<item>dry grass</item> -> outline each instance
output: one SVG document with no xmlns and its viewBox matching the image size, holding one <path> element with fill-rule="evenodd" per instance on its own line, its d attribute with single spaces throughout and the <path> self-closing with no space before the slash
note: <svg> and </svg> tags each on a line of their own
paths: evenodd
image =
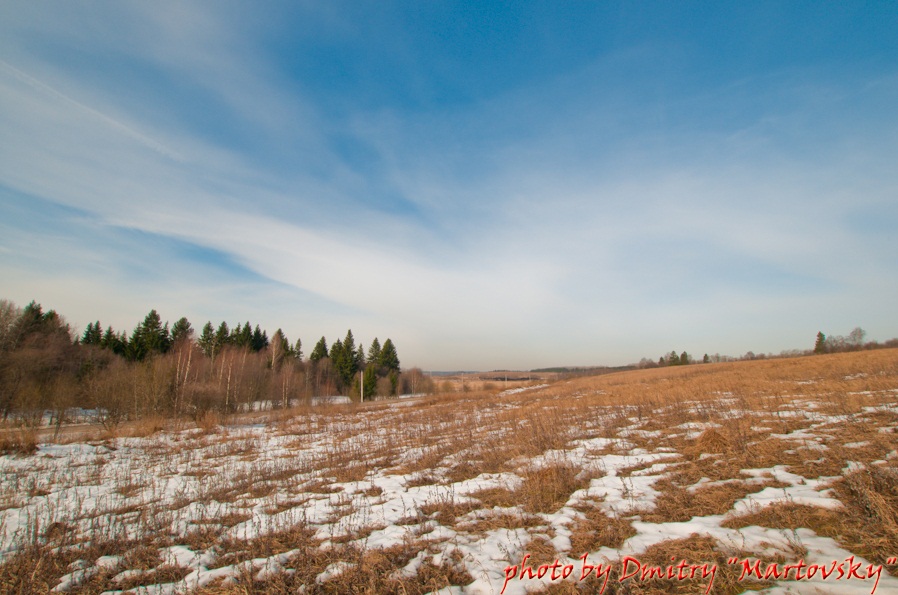
<svg viewBox="0 0 898 595">
<path fill-rule="evenodd" d="M 25 456 L 33 454 L 37 449 L 38 440 L 37 431 L 33 428 L 24 427 L 9 430 L 0 428 L 0 456 L 7 455 L 16 455 Z"/>
<path fill-rule="evenodd" d="M 111 439 L 117 437 L 127 437 L 140 438 L 150 436 L 166 429 L 166 420 L 162 416 L 156 415 L 152 415 L 116 427 L 111 430 L 107 436 Z"/>
<path fill-rule="evenodd" d="M 760 484 L 735 480 L 713 485 L 703 486 L 690 490 L 677 485 L 668 479 L 661 479 L 653 486 L 662 493 L 657 500 L 655 509 L 641 514 L 643 520 L 649 522 L 684 522 L 696 517 L 725 514 L 731 510 L 736 501 L 769 486 L 773 482 L 767 482 Z"/>
<path fill-rule="evenodd" d="M 270 423 L 272 440 L 229 419 L 197 419 L 197 429 L 163 433 L 164 420 L 153 418 L 119 426 L 106 445 L 111 452 L 126 437 L 155 436 L 138 444 L 144 461 L 158 461 L 154 477 L 143 477 L 141 468 L 117 473 L 108 464 L 115 454 L 101 450 L 81 469 L 52 471 L 15 470 L 4 477 L 0 508 L 20 508 L 32 498 L 49 499 L 55 485 L 71 475 L 88 487 L 113 484 L 110 501 L 84 500 L 71 518 L 48 506 L 16 542 L 17 551 L 0 561 L 0 593 L 46 593 L 81 560 L 91 566 L 101 555 L 124 555 L 120 570 L 140 570 L 125 582 L 114 582 L 112 569 L 87 577 L 79 592 L 90 593 L 173 580 L 185 571 L 159 558 L 159 549 L 175 543 L 214 554 L 217 566 L 244 565 L 231 582 L 210 584 L 199 593 L 357 593 L 425 593 L 451 585 L 468 585 L 477 569 L 453 552 L 451 544 L 425 541 L 435 525 L 450 527 L 465 539 L 501 529 L 522 530 L 533 562 L 559 556 L 546 537 L 553 529 L 548 518 L 569 503 L 580 513 L 570 526 L 572 555 L 620 546 L 635 533 L 630 516 L 609 517 L 581 491 L 597 473 L 572 456 L 580 441 L 593 441 L 582 457 L 595 460 L 607 454 L 625 455 L 635 448 L 666 456 L 664 471 L 652 470 L 657 460 L 630 459 L 618 476 L 658 475 L 653 487 L 661 493 L 652 512 L 641 511 L 642 522 L 688 521 L 691 517 L 730 514 L 734 501 L 778 482 L 750 480 L 741 470 L 781 467 L 807 478 L 836 477 L 831 487 L 848 512 L 842 514 L 785 503 L 727 519 L 726 526 L 807 527 L 838 540 L 844 548 L 882 564 L 898 550 L 898 477 L 890 453 L 896 448 L 898 350 L 883 350 L 826 356 L 646 370 L 567 380 L 513 394 L 499 392 L 499 381 L 466 382 L 466 390 L 405 403 L 378 402 L 349 407 L 280 410 Z M 401 473 L 407 493 L 444 494 L 410 504 L 405 513 L 409 539 L 391 547 L 368 547 L 368 538 L 382 526 L 368 518 L 361 496 L 377 500 L 390 495 L 372 481 L 378 478 L 393 486 Z M 735 582 L 725 570 L 731 551 L 706 535 L 660 543 L 639 556 L 642 564 L 668 565 L 672 556 L 694 563 L 719 562 L 714 593 L 738 593 L 754 584 Z M 706 582 L 629 582 L 611 587 L 606 592 L 647 593 L 704 591 Z M 260 579 L 248 562 L 292 552 L 282 565 L 292 572 Z M 230 530 L 238 523 L 262 524 L 267 515 L 296 518 L 278 525 L 260 527 L 256 538 L 240 540 Z M 38 441 L 24 436 L 20 443 L 2 442 L 0 453 L 29 457 Z M 577 592 L 597 585 L 589 582 L 553 584 L 546 592 Z M 456 491 L 455 484 L 483 477 L 488 489 Z M 311 504 L 327 511 L 314 525 L 300 516 Z M 120 528 L 109 528 L 96 521 L 112 510 L 122 517 Z M 173 496 L 165 495 L 165 481 L 177 477 L 181 486 Z M 316 530 L 330 522 L 335 526 L 326 541 Z M 503 484 L 489 478 L 495 473 L 518 476 Z M 865 465 L 866 471 L 846 472 L 849 461 Z M 339 563 L 342 571 L 320 578 Z"/>
<path fill-rule="evenodd" d="M 555 464 L 523 472 L 523 482 L 514 490 L 506 488 L 488 488 L 470 494 L 489 507 L 509 507 L 520 506 L 526 513 L 551 513 L 564 506 L 574 492 L 586 486 L 589 482 L 578 469 L 569 464 Z"/>
<path fill-rule="evenodd" d="M 849 513 L 844 516 L 842 532 L 838 539 L 848 549 L 857 553 L 878 564 L 885 564 L 887 559 L 894 556 L 898 550 L 898 469 L 894 468 L 867 467 L 850 473 L 834 484 L 834 491 Z M 894 575 L 898 575 L 898 568 L 893 565 L 887 569 Z"/>
<path fill-rule="evenodd" d="M 829 509 L 783 501 L 726 519 L 721 526 L 738 529 L 753 525 L 781 529 L 795 530 L 799 528 L 808 528 L 823 536 L 836 537 L 840 534 L 842 514 Z"/>
<path fill-rule="evenodd" d="M 115 581 L 116 586 L 123 591 L 134 589 L 138 590 L 142 587 L 157 586 L 180 581 L 190 574 L 190 569 L 168 564 L 163 564 L 156 568 L 142 573 L 137 573 L 125 579 L 119 581 Z"/>
<path fill-rule="evenodd" d="M 211 411 L 206 411 L 199 415 L 196 420 L 196 424 L 203 434 L 210 434 L 216 431 L 221 424 L 220 414 L 215 411 L 209 410 Z"/>
<path fill-rule="evenodd" d="M 256 580 L 251 572 L 244 573 L 234 584 L 216 584 L 196 591 L 200 595 L 231 595 L 253 593 L 284 594 L 300 592 L 318 595 L 347 593 L 420 595 L 437 591 L 445 586 L 470 583 L 473 579 L 461 566 L 458 557 L 445 556 L 439 564 L 434 563 L 433 557 L 421 563 L 413 577 L 402 576 L 401 570 L 421 551 L 422 544 L 407 543 L 383 549 L 369 550 L 353 547 L 346 547 L 338 552 L 323 553 L 319 550 L 310 550 L 297 557 L 288 567 L 289 573 L 278 574 L 265 581 Z M 344 564 L 342 572 L 325 581 L 316 580 L 316 576 L 336 562 Z"/>
<path fill-rule="evenodd" d="M 0 591 L 6 595 L 31 595 L 49 593 L 57 586 L 60 577 L 75 572 L 80 568 L 91 569 L 83 561 L 93 561 L 103 556 L 124 554 L 125 563 L 136 569 L 147 582 L 137 582 L 132 586 L 157 584 L 161 579 L 184 571 L 161 564 L 157 548 L 165 542 L 153 543 L 148 540 L 137 542 L 122 540 L 112 540 L 92 543 L 79 543 L 67 542 L 63 545 L 55 541 L 57 547 L 51 548 L 33 545 L 17 552 L 0 563 Z M 89 594 L 122 588 L 119 583 L 112 580 L 117 571 L 113 568 L 102 568 L 94 572 L 86 571 L 75 592 Z"/>
<path fill-rule="evenodd" d="M 541 535 L 532 538 L 525 546 L 524 550 L 529 556 L 527 560 L 527 564 L 534 567 L 546 564 L 551 564 L 558 559 L 559 555 L 549 539 Z"/>
<path fill-rule="evenodd" d="M 681 560 L 686 560 L 691 565 L 716 565 L 717 569 L 710 592 L 723 595 L 733 595 L 750 590 L 757 590 L 770 585 L 765 582 L 744 580 L 739 582 L 740 568 L 727 562 L 732 556 L 741 559 L 749 557 L 760 559 L 764 562 L 785 562 L 783 557 L 759 557 L 750 553 L 725 546 L 707 535 L 694 534 L 688 538 L 661 542 L 652 546 L 639 556 L 639 562 L 644 566 L 655 566 L 665 568 Z M 621 583 L 622 591 L 633 594 L 658 595 L 665 593 L 690 594 L 708 592 L 710 578 L 701 578 L 699 573 L 696 578 L 683 580 L 653 579 L 636 582 L 635 577 Z"/>
<path fill-rule="evenodd" d="M 475 512 L 476 516 L 473 520 L 468 519 L 456 524 L 455 529 L 473 535 L 481 535 L 489 531 L 500 529 L 533 528 L 545 526 L 545 522 L 541 517 L 519 511 L 480 511 Z"/>
<path fill-rule="evenodd" d="M 607 581 L 596 578 L 594 573 L 582 582 L 563 581 L 551 584 L 539 592 L 554 595 L 569 595 L 601 592 L 613 595 L 659 595 L 671 593 L 695 595 L 709 593 L 731 595 L 764 588 L 772 583 L 745 579 L 739 582 L 740 569 L 727 563 L 730 558 L 757 557 L 747 552 L 725 546 L 708 535 L 693 534 L 688 538 L 664 541 L 650 547 L 638 557 L 639 568 L 631 563 L 626 568 L 621 564 L 614 565 Z M 668 567 L 675 566 L 682 560 L 687 561 L 689 567 L 698 566 L 695 577 L 682 580 L 651 577 L 642 578 L 641 571 L 650 567 L 666 571 Z M 785 561 L 783 557 L 761 556 L 762 563 Z M 713 584 L 710 572 L 714 567 Z M 624 578 L 625 571 L 629 578 Z M 702 571 L 708 572 L 704 577 Z"/>
<path fill-rule="evenodd" d="M 459 518 L 464 516 L 473 511 L 481 508 L 481 504 L 475 501 L 457 501 L 452 494 L 447 495 L 436 499 L 417 508 L 423 516 L 435 519 L 441 524 L 448 526 L 454 526 Z"/>
<path fill-rule="evenodd" d="M 615 548 L 620 548 L 625 540 L 636 534 L 629 520 L 609 517 L 598 507 L 581 505 L 578 509 L 584 516 L 572 526 L 571 545 L 571 553 L 574 557 L 578 557 L 585 553 L 593 552 L 602 547 Z"/>
<path fill-rule="evenodd" d="M 522 506 L 525 511 L 533 513 L 546 513 L 553 512 L 565 504 L 574 492 L 586 486 L 588 482 L 585 478 L 581 477 L 580 470 L 568 464 L 558 464 L 544 467 L 525 473 L 523 482 L 515 492 L 516 499 Z"/>
</svg>

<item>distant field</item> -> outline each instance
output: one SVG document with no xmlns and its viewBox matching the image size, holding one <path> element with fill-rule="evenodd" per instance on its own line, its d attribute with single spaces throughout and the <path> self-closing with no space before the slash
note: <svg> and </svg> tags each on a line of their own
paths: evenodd
<svg viewBox="0 0 898 595">
<path fill-rule="evenodd" d="M 418 399 L 295 409 L 233 420 L 208 418 L 198 427 L 159 430 L 152 422 L 128 427 L 122 436 L 70 437 L 16 455 L 16 437 L 6 436 L 0 469 L 0 592 L 268 593 L 610 593 L 844 593 L 898 593 L 898 349 L 810 357 L 661 368 L 563 380 L 550 373 L 498 380 L 499 372 L 434 379 L 446 393 Z M 658 568 L 664 577 L 643 575 L 645 568 Z"/>
<path fill-rule="evenodd" d="M 464 392 L 485 392 L 492 393 L 521 388 L 555 381 L 560 376 L 556 373 L 544 372 L 500 371 L 492 371 L 490 372 L 477 372 L 442 374 L 432 376 L 435 386 L 441 393 Z"/>
</svg>

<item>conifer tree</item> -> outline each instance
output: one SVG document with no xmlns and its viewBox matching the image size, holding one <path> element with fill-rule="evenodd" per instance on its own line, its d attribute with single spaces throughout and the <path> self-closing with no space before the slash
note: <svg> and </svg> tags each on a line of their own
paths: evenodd
<svg viewBox="0 0 898 595">
<path fill-rule="evenodd" d="M 105 349 L 108 349 L 121 356 L 124 352 L 120 337 L 113 329 L 110 324 L 103 335 L 100 345 Z"/>
<path fill-rule="evenodd" d="M 34 301 L 32 301 L 24 308 L 20 317 L 17 323 L 17 333 L 19 337 L 23 337 L 33 333 L 41 331 L 47 321 L 47 315 L 43 314 L 42 306 Z"/>
<path fill-rule="evenodd" d="M 397 370 L 391 370 L 389 374 L 389 380 L 391 388 L 391 395 L 396 396 L 398 395 L 399 374 Z"/>
<path fill-rule="evenodd" d="M 334 362 L 339 361 L 342 357 L 343 346 L 342 341 L 338 339 L 331 346 L 328 353 L 328 357 Z"/>
<path fill-rule="evenodd" d="M 207 321 L 203 328 L 200 336 L 198 340 L 198 343 L 203 352 L 207 357 L 211 357 L 216 350 L 215 347 L 215 343 L 216 335 L 211 321 Z"/>
<path fill-rule="evenodd" d="M 329 352 L 325 337 L 323 335 L 320 340 L 316 344 L 310 356 L 310 361 L 315 362 L 327 357 Z"/>
<path fill-rule="evenodd" d="M 127 333 L 124 331 L 118 334 L 116 339 L 114 343 L 113 351 L 117 354 L 126 357 L 128 353 L 129 349 L 129 342 Z"/>
<path fill-rule="evenodd" d="M 172 326 L 171 333 L 171 339 L 172 343 L 177 343 L 192 338 L 194 331 L 190 323 L 186 317 L 182 317 Z"/>
<path fill-rule="evenodd" d="M 128 359 L 132 361 L 141 361 L 147 356 L 146 343 L 144 342 L 142 325 L 137 325 L 132 332 L 131 336 L 127 343 L 125 354 Z"/>
<path fill-rule="evenodd" d="M 365 369 L 366 363 L 364 350 L 361 342 L 358 347 L 354 356 L 354 373 Z"/>
<path fill-rule="evenodd" d="M 249 321 L 245 321 L 247 322 L 240 328 L 236 338 L 236 344 L 244 349 L 253 348 L 253 332 Z"/>
<path fill-rule="evenodd" d="M 823 332 L 818 332 L 817 335 L 815 344 L 814 349 L 814 354 L 822 354 L 826 352 L 826 337 Z"/>
<path fill-rule="evenodd" d="M 375 365 L 370 364 L 365 367 L 363 374 L 363 384 L 364 390 L 363 395 L 366 400 L 377 396 L 377 371 Z"/>
<path fill-rule="evenodd" d="M 222 348 L 230 342 L 231 336 L 229 327 L 225 321 L 222 321 L 215 334 L 214 345 L 214 352 L 216 353 L 220 352 Z"/>
<path fill-rule="evenodd" d="M 102 327 L 98 319 L 95 323 L 88 323 L 88 324 L 81 338 L 81 343 L 85 345 L 95 345 L 99 346 L 102 344 L 103 336 Z"/>
<path fill-rule="evenodd" d="M 303 356 L 301 339 L 298 338 L 293 349 L 293 355 L 296 360 L 301 361 Z"/>
<path fill-rule="evenodd" d="M 353 335 L 351 329 L 347 331 L 346 336 L 343 341 L 343 349 L 347 360 L 344 363 L 344 371 L 347 377 L 349 378 L 353 377 L 358 368 L 356 366 L 356 348 Z"/>
<path fill-rule="evenodd" d="M 267 333 L 261 330 L 258 323 L 253 331 L 251 345 L 252 349 L 257 352 L 261 351 L 269 346 L 269 341 L 267 335 Z"/>
<path fill-rule="evenodd" d="M 130 359 L 139 361 L 152 354 L 167 352 L 171 344 L 171 338 L 168 323 L 162 324 L 161 319 L 157 311 L 153 309 L 148 313 L 143 322 L 135 327 L 129 345 L 128 355 Z"/>
<path fill-rule="evenodd" d="M 375 337 L 370 346 L 368 352 L 367 359 L 368 363 L 372 364 L 378 367 L 381 365 L 381 346 L 379 341 L 377 337 Z"/>
<path fill-rule="evenodd" d="M 353 379 L 352 364 L 354 357 L 354 352 L 347 352 L 342 341 L 337 340 L 331 347 L 329 356 L 342 388 L 347 387 L 351 385 Z"/>
<path fill-rule="evenodd" d="M 244 342 L 243 335 L 243 331 L 244 327 L 238 322 L 237 326 L 231 329 L 229 335 L 228 339 L 229 343 L 237 347 L 246 347 L 247 343 Z"/>
<path fill-rule="evenodd" d="M 389 371 L 394 371 L 398 372 L 400 369 L 400 364 L 397 352 L 392 340 L 388 338 L 384 343 L 381 352 L 381 366 Z"/>
</svg>

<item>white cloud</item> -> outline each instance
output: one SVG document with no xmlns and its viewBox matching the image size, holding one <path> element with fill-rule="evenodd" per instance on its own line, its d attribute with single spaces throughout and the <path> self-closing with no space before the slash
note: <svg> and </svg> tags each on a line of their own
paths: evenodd
<svg viewBox="0 0 898 595">
<path fill-rule="evenodd" d="M 210 318 L 267 320 L 308 342 L 351 326 L 358 337 L 390 336 L 410 346 L 413 362 L 430 367 L 470 368 L 628 362 L 692 339 L 701 349 L 739 353 L 749 337 L 755 350 L 792 347 L 819 324 L 865 314 L 888 333 L 898 333 L 898 320 L 882 303 L 895 296 L 894 234 L 869 234 L 844 223 L 859 209 L 897 221 L 893 199 L 896 126 L 875 110 L 864 117 L 886 124 L 875 130 L 845 127 L 848 99 L 813 100 L 814 93 L 775 77 L 757 114 L 742 118 L 744 85 L 682 95 L 664 105 L 669 127 L 643 122 L 659 105 L 633 103 L 625 90 L 608 90 L 604 79 L 635 59 L 627 52 L 606 57 L 574 73 L 460 108 L 350 113 L 345 120 L 327 118 L 300 86 L 265 60 L 253 38 L 261 24 L 237 27 L 240 18 L 181 3 L 170 11 L 151 4 L 114 4 L 107 26 L 97 28 L 88 15 L 70 7 L 45 21 L 19 16 L 20 33 L 97 53 L 122 51 L 131 64 L 160 73 L 193 100 L 207 96 L 227 138 L 222 140 L 170 109 L 169 99 L 129 94 L 111 78 L 27 51 L 11 37 L 0 43 L 0 184 L 81 211 L 97 236 L 113 236 L 104 244 L 82 231 L 56 243 L 43 238 L 31 262 L 54 271 L 51 279 L 15 264 L 28 237 L 4 239 L 4 276 L 18 291 L 72 296 L 73 309 L 112 311 L 117 300 L 136 301 L 140 312 L 163 303 Z M 120 230 L 138 230 L 215 250 L 269 281 L 239 283 L 206 273 L 200 263 L 157 262 L 177 270 L 170 285 L 143 287 L 128 278 L 129 259 L 104 256 L 103 251 L 137 247 L 115 235 Z M 371 172 L 332 149 L 335 135 L 371 151 Z M 89 262 L 109 269 L 93 283 L 50 267 L 51 261 L 84 273 Z M 864 92 L 897 96 L 889 78 Z M 770 112 L 778 94 L 790 101 Z M 84 296 L 101 286 L 102 301 Z M 828 117 L 843 123 L 828 129 Z"/>
</svg>

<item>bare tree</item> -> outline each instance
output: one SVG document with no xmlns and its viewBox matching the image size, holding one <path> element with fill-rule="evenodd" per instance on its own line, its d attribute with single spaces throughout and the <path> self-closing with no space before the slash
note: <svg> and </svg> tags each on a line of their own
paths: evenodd
<svg viewBox="0 0 898 595">
<path fill-rule="evenodd" d="M 14 332 L 16 324 L 23 311 L 12 302 L 5 299 L 0 299 L 0 351 L 12 348 L 14 341 Z"/>
</svg>

